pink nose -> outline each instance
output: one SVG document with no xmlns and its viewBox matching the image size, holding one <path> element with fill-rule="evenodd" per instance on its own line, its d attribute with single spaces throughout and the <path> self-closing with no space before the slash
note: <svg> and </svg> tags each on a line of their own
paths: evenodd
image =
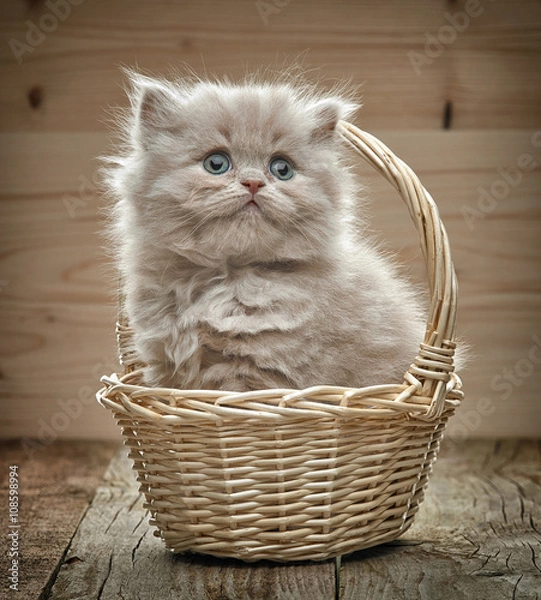
<svg viewBox="0 0 541 600">
<path fill-rule="evenodd" d="M 258 192 L 259 188 L 265 185 L 263 181 L 250 179 L 241 182 L 243 186 L 247 187 L 250 191 L 251 195 L 253 196 Z"/>
</svg>

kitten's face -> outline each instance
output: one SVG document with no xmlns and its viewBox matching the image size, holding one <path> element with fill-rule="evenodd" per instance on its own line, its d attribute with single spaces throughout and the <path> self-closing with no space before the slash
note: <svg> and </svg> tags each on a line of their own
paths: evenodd
<svg viewBox="0 0 541 600">
<path fill-rule="evenodd" d="M 136 137 L 139 148 L 138 173 L 130 173 L 126 181 L 140 222 L 156 244 L 205 263 L 234 259 L 245 262 L 302 259 L 316 255 L 319 246 L 332 231 L 341 198 L 349 180 L 348 174 L 338 165 L 339 147 L 335 128 L 344 107 L 336 100 L 306 102 L 296 98 L 291 88 L 275 86 L 222 86 L 200 83 L 188 93 L 158 85 L 144 89 L 139 106 L 139 117 Z"/>
</svg>

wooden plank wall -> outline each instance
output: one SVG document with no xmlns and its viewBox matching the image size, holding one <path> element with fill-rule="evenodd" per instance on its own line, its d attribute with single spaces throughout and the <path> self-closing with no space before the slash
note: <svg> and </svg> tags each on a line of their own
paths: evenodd
<svg viewBox="0 0 541 600">
<path fill-rule="evenodd" d="M 114 290 L 100 238 L 102 199 L 97 195 L 95 157 L 107 151 L 110 107 L 126 104 L 119 65 L 136 65 L 148 72 L 166 74 L 184 63 L 197 72 L 236 77 L 251 69 L 301 58 L 306 66 L 328 81 L 347 78 L 362 86 L 363 108 L 355 122 L 378 136 L 414 168 L 437 201 L 449 232 L 461 288 L 459 326 L 473 347 L 475 357 L 464 376 L 467 399 L 451 426 L 450 436 L 535 436 L 541 431 L 540 219 L 541 159 L 541 6 L 537 0 L 439 0 L 370 2 L 366 0 L 231 0 L 141 0 L 16 0 L 0 4 L 0 308 L 0 380 L 2 399 L 0 436 L 37 436 L 45 446 L 59 437 L 118 437 L 110 416 L 92 401 L 99 375 L 115 369 Z M 373 200 L 374 226 L 419 277 L 423 277 L 412 227 L 394 191 L 366 168 L 360 167 Z"/>
</svg>

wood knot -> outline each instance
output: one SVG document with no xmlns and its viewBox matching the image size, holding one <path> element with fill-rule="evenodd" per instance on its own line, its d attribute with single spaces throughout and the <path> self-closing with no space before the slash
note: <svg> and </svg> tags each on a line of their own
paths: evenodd
<svg viewBox="0 0 541 600">
<path fill-rule="evenodd" d="M 44 4 L 44 0 L 26 0 L 28 7 L 29 10 L 37 10 Z"/>
<path fill-rule="evenodd" d="M 453 105 L 451 101 L 447 101 L 444 106 L 443 121 L 443 129 L 448 130 L 452 128 L 453 116 Z"/>
<path fill-rule="evenodd" d="M 29 89 L 27 96 L 30 107 L 34 110 L 36 110 L 40 107 L 43 102 L 44 92 L 43 87 L 39 85 L 34 85 Z"/>
</svg>

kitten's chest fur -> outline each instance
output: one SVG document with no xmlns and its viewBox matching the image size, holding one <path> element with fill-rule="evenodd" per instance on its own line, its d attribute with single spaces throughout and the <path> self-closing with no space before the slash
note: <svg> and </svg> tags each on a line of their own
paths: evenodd
<svg viewBox="0 0 541 600">
<path fill-rule="evenodd" d="M 180 282 L 176 285 L 176 300 L 178 320 L 178 336 L 192 340 L 185 357 L 177 355 L 175 361 L 183 375 L 183 385 L 212 388 L 216 387 L 242 390 L 257 387 L 291 387 L 296 383 L 294 375 L 299 366 L 290 355 L 304 341 L 302 333 L 309 323 L 313 323 L 316 310 L 312 288 L 314 274 L 304 266 L 291 262 L 255 264 L 243 267 L 229 266 L 221 271 L 200 273 L 196 280 Z M 178 349 L 179 343 L 171 347 Z"/>
</svg>

